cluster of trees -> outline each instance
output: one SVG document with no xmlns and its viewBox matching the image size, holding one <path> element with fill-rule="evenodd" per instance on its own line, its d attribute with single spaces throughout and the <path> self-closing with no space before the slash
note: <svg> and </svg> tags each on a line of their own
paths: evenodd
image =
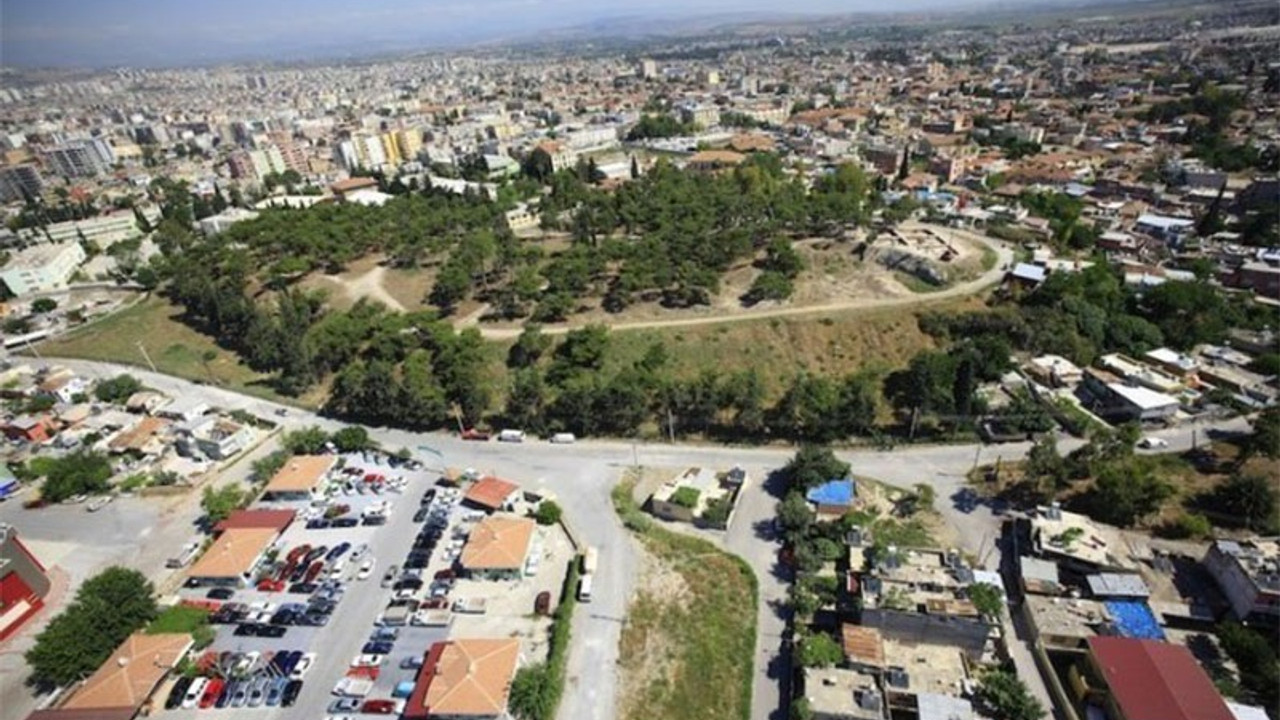
<svg viewBox="0 0 1280 720">
<path fill-rule="evenodd" d="M 1020 197 L 1020 202 L 1035 215 L 1049 220 L 1053 243 L 1059 250 L 1089 250 L 1093 248 L 1100 233 L 1095 226 L 1082 222 L 1081 215 L 1083 205 L 1081 201 L 1064 193 L 1046 191 L 1040 192 L 1026 191 Z"/>
<path fill-rule="evenodd" d="M 76 495 L 103 493 L 110 489 L 109 481 L 114 472 L 108 458 L 104 454 L 83 450 L 78 450 L 72 453 L 56 458 L 42 458 L 40 463 L 32 463 L 29 469 L 45 478 L 41 491 L 41 498 L 51 503 L 56 503 Z"/>
<path fill-rule="evenodd" d="M 1280 665 L 1274 643 L 1274 636 L 1246 627 L 1234 622 L 1227 622 L 1218 627 L 1217 636 L 1225 654 L 1233 660 L 1238 669 L 1241 689 L 1249 696 L 1243 699 L 1252 700 L 1256 705 L 1273 710 L 1280 706 Z"/>
<path fill-rule="evenodd" d="M 663 113 L 656 114 L 643 114 L 640 119 L 629 132 L 626 139 L 632 141 L 656 138 L 665 138 L 691 135 L 698 130 L 698 126 L 691 122 L 685 122 L 671 114 Z"/>
<path fill-rule="evenodd" d="M 112 378 L 100 381 L 94 388 L 94 395 L 99 401 L 112 403 L 123 404 L 130 397 L 144 388 L 142 382 L 133 376 L 126 374 L 122 374 Z"/>
<path fill-rule="evenodd" d="M 36 638 L 34 646 L 24 655 L 32 670 L 31 682 L 44 687 L 65 686 L 84 677 L 98 668 L 126 638 L 152 621 L 158 615 L 152 584 L 138 571 L 120 567 L 112 567 L 85 581 L 72 602 L 62 613 L 52 619 L 49 624 Z"/>
</svg>

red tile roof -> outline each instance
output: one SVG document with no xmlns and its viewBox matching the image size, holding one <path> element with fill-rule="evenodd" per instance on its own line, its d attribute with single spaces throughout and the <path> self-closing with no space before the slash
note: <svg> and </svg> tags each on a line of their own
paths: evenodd
<svg viewBox="0 0 1280 720">
<path fill-rule="evenodd" d="M 1233 716 L 1207 674 L 1187 648 L 1158 641 L 1106 636 L 1089 637 L 1089 647 L 1118 705 L 1128 720 L 1233 720 Z"/>
<path fill-rule="evenodd" d="M 233 511 L 228 517 L 215 526 L 215 533 L 220 533 L 229 529 L 242 529 L 265 528 L 274 529 L 278 532 L 283 532 L 294 520 L 295 514 L 294 510 L 251 509 Z"/>
<path fill-rule="evenodd" d="M 465 501 L 487 508 L 495 510 L 501 508 L 510 495 L 519 490 L 519 485 L 491 476 L 487 476 L 476 482 L 467 492 L 464 497 Z"/>
</svg>

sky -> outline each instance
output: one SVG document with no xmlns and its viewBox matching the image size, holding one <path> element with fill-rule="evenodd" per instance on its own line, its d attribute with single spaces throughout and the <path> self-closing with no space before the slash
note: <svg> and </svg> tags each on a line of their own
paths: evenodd
<svg viewBox="0 0 1280 720">
<path fill-rule="evenodd" d="M 300 59 L 354 54 L 363 55 L 517 38 L 527 39 L 539 30 L 572 27 L 620 17 L 673 18 L 748 11 L 815 13 L 921 9 L 951 4 L 940 0 L 794 0 L 769 0 L 211 0 L 0 0 L 0 66 L 162 66 L 253 59 Z"/>
</svg>

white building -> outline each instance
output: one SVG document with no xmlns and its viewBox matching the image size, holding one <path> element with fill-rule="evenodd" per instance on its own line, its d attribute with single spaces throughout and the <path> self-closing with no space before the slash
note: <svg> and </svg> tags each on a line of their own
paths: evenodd
<svg viewBox="0 0 1280 720">
<path fill-rule="evenodd" d="M 63 176 L 69 178 L 94 176 L 110 167 L 115 161 L 114 152 L 106 141 L 99 138 L 68 143 L 49 149 L 43 153 L 46 166 Z"/>
<path fill-rule="evenodd" d="M 136 216 L 132 210 L 121 210 L 90 218 L 55 223 L 41 228 L 31 228 L 20 231 L 19 235 L 24 241 L 59 243 L 78 241 L 82 239 L 92 242 L 100 248 L 105 249 L 118 242 L 141 237 L 142 233 L 138 225 Z"/>
<path fill-rule="evenodd" d="M 201 219 L 198 224 L 202 233 L 207 236 L 215 235 L 224 231 L 234 224 L 258 217 L 259 212 L 236 207 L 231 207 L 221 213 Z"/>
<path fill-rule="evenodd" d="M 20 297 L 27 294 L 65 287 L 69 279 L 86 257 L 86 253 L 77 241 L 59 244 L 36 245 L 15 253 L 8 264 L 0 271 L 0 279 L 14 296 Z"/>
</svg>

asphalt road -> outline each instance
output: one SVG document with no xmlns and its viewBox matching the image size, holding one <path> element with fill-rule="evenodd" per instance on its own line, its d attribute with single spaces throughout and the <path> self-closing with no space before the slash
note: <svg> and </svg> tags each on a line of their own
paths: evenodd
<svg viewBox="0 0 1280 720">
<path fill-rule="evenodd" d="M 786 595 L 786 577 L 775 573 L 777 544 L 767 530 L 776 500 L 761 481 L 768 473 L 784 464 L 795 450 L 784 447 L 750 448 L 632 443 L 623 441 L 580 441 L 571 447 L 534 440 L 521 444 L 464 442 L 451 435 L 371 428 L 371 435 L 389 449 L 408 448 L 429 465 L 471 467 L 505 476 L 525 486 L 553 490 L 581 539 L 600 548 L 601 568 L 592 603 L 582 605 L 575 617 L 568 667 L 569 684 L 558 714 L 562 720 L 611 720 L 615 715 L 618 639 L 633 585 L 636 549 L 613 512 L 609 493 L 621 470 L 636 463 L 647 466 L 742 465 L 753 474 L 725 540 L 725 545 L 750 563 L 759 578 L 761 593 L 752 718 L 758 720 L 785 718 L 782 700 L 789 669 L 778 645 L 786 620 L 775 608 Z M 908 446 L 893 451 L 857 450 L 837 453 L 859 474 L 904 487 L 926 482 L 937 490 L 937 509 L 956 529 L 962 548 L 979 556 L 986 567 L 998 567 L 999 557 L 992 549 L 998 536 L 998 518 L 965 489 L 966 475 L 976 464 L 1021 458 L 1030 446 L 1028 442 L 999 445 Z M 134 368 L 77 360 L 50 360 L 92 376 L 105 377 L 128 371 L 152 387 L 171 394 L 196 395 L 223 409 L 244 409 L 279 421 L 288 428 L 315 424 L 333 430 L 342 424 L 294 408 Z M 1194 427 L 1151 433 L 1168 441 L 1167 451 L 1182 451 L 1192 446 Z M 1039 695 L 1043 691 L 1034 668 L 1020 668 Z M 317 710 L 309 687 L 298 707 Z M 1229 430 L 1247 430 L 1245 421 L 1237 420 L 1217 426 Z M 1065 453 L 1082 443 L 1066 437 L 1058 446 Z M 288 415 L 276 417 L 275 410 L 284 409 Z"/>
</svg>

